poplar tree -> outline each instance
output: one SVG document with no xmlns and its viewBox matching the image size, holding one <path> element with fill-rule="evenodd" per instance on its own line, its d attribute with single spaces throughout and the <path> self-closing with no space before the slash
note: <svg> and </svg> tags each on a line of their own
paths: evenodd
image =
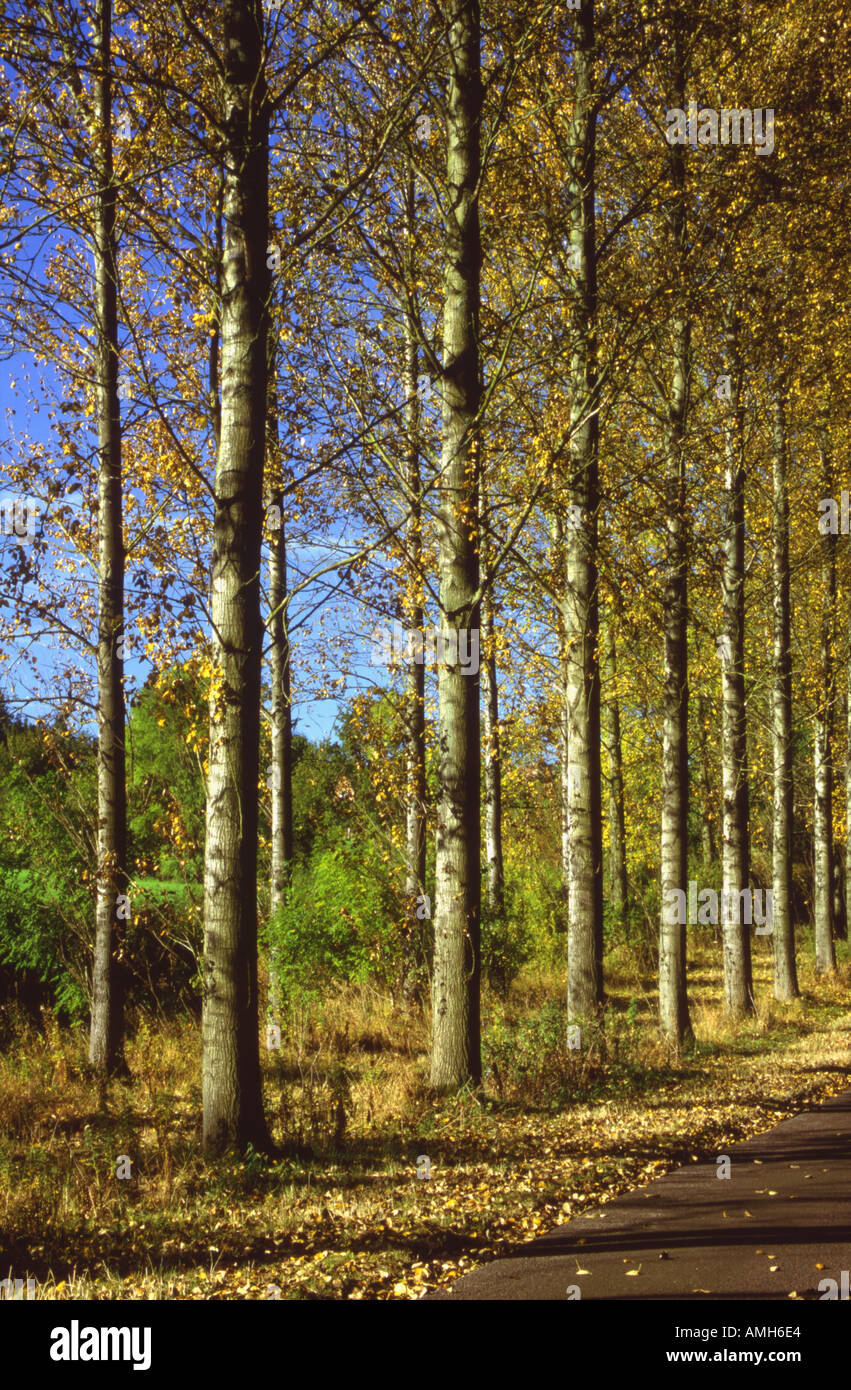
<svg viewBox="0 0 851 1390">
<path fill-rule="evenodd" d="M 221 423 L 215 475 L 211 612 L 213 677 L 211 685 L 205 857 L 202 1046 L 203 1144 L 208 1152 L 253 1143 L 258 1149 L 269 1144 L 263 1110 L 259 1055 L 257 977 L 257 878 L 259 741 L 263 626 L 260 599 L 262 507 L 267 401 L 268 306 L 270 283 L 268 264 L 268 112 L 263 57 L 263 11 L 259 0 L 226 0 L 223 6 L 222 153 L 224 162 L 221 333 Z"/>
</svg>

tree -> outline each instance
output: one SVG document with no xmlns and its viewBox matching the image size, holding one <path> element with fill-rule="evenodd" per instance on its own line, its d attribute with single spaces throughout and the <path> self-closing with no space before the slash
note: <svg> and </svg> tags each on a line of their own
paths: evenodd
<svg viewBox="0 0 851 1390">
<path fill-rule="evenodd" d="M 268 302 L 268 109 L 263 58 L 263 14 L 260 0 L 225 0 L 223 7 L 223 67 L 222 150 L 225 166 L 223 203 L 224 243 L 221 318 L 221 432 L 216 460 L 211 611 L 214 678 L 211 687 L 205 859 L 202 1048 L 203 1144 L 210 1153 L 232 1146 L 267 1147 L 259 1058 L 257 975 L 257 881 L 259 742 L 263 626 L 260 599 L 262 508 L 267 401 Z"/>
<path fill-rule="evenodd" d="M 96 282 L 98 410 L 98 626 L 97 649 L 98 703 L 98 864 L 89 1061 L 102 1076 L 124 1067 L 122 1050 L 123 976 L 117 953 L 118 921 L 128 916 L 127 879 L 127 814 L 125 760 L 125 707 L 123 677 L 124 561 L 121 424 L 118 391 L 118 277 L 116 247 L 117 187 L 113 176 L 112 147 L 111 0 L 98 0 L 96 15 L 93 142 L 95 181 L 95 276 Z"/>
<path fill-rule="evenodd" d="M 819 644 L 820 683 L 817 695 L 814 734 L 814 928 L 817 974 L 835 974 L 834 921 L 833 768 L 832 745 L 836 691 L 834 660 L 836 605 L 836 537 L 829 532 L 822 538 L 821 601 Z M 833 474 L 826 426 L 817 430 L 817 442 L 824 496 L 831 497 L 833 493 Z"/>
<path fill-rule="evenodd" d="M 677 1055 L 691 1037 L 686 980 L 686 923 L 670 910 L 671 893 L 684 893 L 687 879 L 688 775 L 688 567 L 685 468 L 686 431 L 691 369 L 691 329 L 685 282 L 688 247 L 685 158 L 681 145 L 670 148 L 671 214 L 671 249 L 675 287 L 672 320 L 672 373 L 664 442 L 665 545 L 663 740 L 661 823 L 661 863 L 662 917 L 659 946 L 659 992 L 661 1031 Z M 678 15 L 674 22 L 674 45 L 671 108 L 684 108 L 685 76 L 683 22 Z"/>
<path fill-rule="evenodd" d="M 603 1002 L 603 895 L 600 740 L 601 736 L 598 579 L 597 574 L 599 402 L 597 371 L 597 259 L 595 221 L 596 188 L 595 175 L 597 104 L 594 69 L 596 59 L 594 0 L 583 0 L 575 17 L 573 37 L 574 99 L 567 135 L 570 151 L 569 220 L 573 275 L 570 299 L 573 312 L 571 342 L 571 439 L 569 457 L 570 524 L 565 528 L 565 586 L 564 619 L 567 695 L 567 818 L 570 829 L 568 959 L 568 1018 L 591 1025 Z"/>
<path fill-rule="evenodd" d="M 502 808 L 502 780 L 499 711 L 499 692 L 496 647 L 496 617 L 493 585 L 489 585 L 484 595 L 482 605 L 481 672 L 482 677 L 484 728 L 483 771 L 485 843 L 487 871 L 487 901 L 490 912 L 498 917 L 504 909 L 504 874 Z M 480 492 L 481 515 L 480 538 L 480 556 L 483 567 L 488 568 L 490 552 L 488 532 L 490 521 L 487 515 L 487 488 L 483 471 Z"/>
<path fill-rule="evenodd" d="M 480 20 L 478 0 L 450 0 L 446 14 L 448 58 L 444 351 L 441 384 L 443 402 L 439 532 L 440 603 L 441 625 L 454 648 L 439 666 L 438 821 L 436 851 L 431 1085 L 441 1093 L 481 1080 L 480 1021 L 480 770 L 479 675 L 461 666 L 458 643 L 479 636 L 479 565 L 476 543 L 480 457 L 480 397 L 479 332 L 481 250 L 479 220 L 480 138 L 482 95 L 480 63 Z"/>
<path fill-rule="evenodd" d="M 605 740 L 609 761 L 609 861 L 610 895 L 613 917 L 623 923 L 627 909 L 628 891 L 622 745 L 620 719 L 620 704 L 617 683 L 617 649 L 614 625 L 614 613 L 610 612 L 603 632 L 604 654 L 604 671 L 606 686 L 605 711 Z"/>
<path fill-rule="evenodd" d="M 771 386 L 773 511 L 772 523 L 773 585 L 773 688 L 772 713 L 773 791 L 773 829 L 772 833 L 773 885 L 774 994 L 778 1000 L 788 1000 L 798 996 L 792 893 L 793 779 L 791 648 L 791 612 L 788 529 L 789 521 L 786 469 L 787 444 L 786 433 L 785 381 L 781 373 Z"/>
<path fill-rule="evenodd" d="M 291 650 L 289 637 L 287 552 L 284 490 L 282 485 L 278 432 L 278 390 L 274 333 L 270 332 L 269 366 L 270 370 L 270 410 L 268 436 L 271 454 L 269 471 L 276 482 L 270 493 L 269 507 L 266 514 L 270 522 L 268 619 L 270 684 L 271 688 L 271 760 L 270 769 L 271 813 L 271 881 L 270 912 L 273 916 L 285 903 L 293 853 L 292 732 Z"/>
<path fill-rule="evenodd" d="M 744 634 L 745 610 L 745 478 L 743 446 L 742 372 L 738 340 L 738 324 L 733 300 L 728 303 L 724 329 L 725 358 L 723 379 L 730 387 L 724 439 L 727 512 L 725 523 L 722 587 L 722 634 L 720 651 L 722 675 L 722 771 L 723 793 L 722 826 L 723 937 L 725 1004 L 728 1014 L 738 1019 L 754 1011 L 749 925 L 744 919 L 741 893 L 749 887 L 750 865 Z"/>
</svg>

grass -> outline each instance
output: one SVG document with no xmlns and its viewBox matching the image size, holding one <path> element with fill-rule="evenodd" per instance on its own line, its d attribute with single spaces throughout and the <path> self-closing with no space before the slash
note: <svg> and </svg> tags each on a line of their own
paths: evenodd
<svg viewBox="0 0 851 1390">
<path fill-rule="evenodd" d="M 528 1239 L 671 1168 L 773 1126 L 780 1118 L 848 1087 L 851 965 L 843 942 L 836 980 L 814 981 L 809 944 L 802 942 L 801 1000 L 782 1006 L 771 998 L 770 943 L 754 945 L 758 1016 L 734 1027 L 724 1016 L 719 949 L 698 937 L 689 971 L 695 1049 L 676 1065 L 657 1039 L 653 983 L 623 951 L 607 960 L 608 1059 L 596 1065 L 566 1047 L 565 978 L 529 970 L 502 1000 L 484 997 L 485 1084 L 481 1090 L 438 1101 L 427 1091 L 427 1020 L 371 988 L 340 988 L 321 999 L 293 1001 L 281 1020 L 282 1048 L 262 1055 L 267 1116 L 284 1155 L 273 1162 L 255 1154 L 207 1165 L 200 1152 L 199 1030 L 195 1021 L 135 1019 L 126 1050 L 132 1080 L 99 1088 L 86 1069 L 86 1036 L 45 1016 L 42 1029 L 12 1018 L 0 1063 L 0 1277 L 35 1278 L 39 1298 L 415 1298 Z M 130 1179 L 115 1176 L 122 1155 L 132 1160 Z"/>
</svg>

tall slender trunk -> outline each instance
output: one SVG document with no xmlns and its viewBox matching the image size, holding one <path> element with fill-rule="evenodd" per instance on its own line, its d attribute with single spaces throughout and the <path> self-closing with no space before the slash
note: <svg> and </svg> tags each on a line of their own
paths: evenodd
<svg viewBox="0 0 851 1390">
<path fill-rule="evenodd" d="M 102 1076 L 123 1068 L 123 1012 L 124 970 L 118 957 L 118 923 L 128 917 L 126 845 L 125 706 L 123 675 L 123 641 L 125 560 L 122 507 L 122 452 L 118 378 L 117 275 L 116 225 L 117 190 L 113 175 L 111 43 L 112 0 L 98 0 L 93 138 L 96 187 L 94 252 L 95 258 L 98 401 L 98 737 L 97 760 L 98 802 L 98 860 L 89 1062 Z"/>
<path fill-rule="evenodd" d="M 292 772 L 293 768 L 292 741 L 291 655 L 287 615 L 288 577 L 283 492 L 277 490 L 271 494 L 271 504 L 280 518 L 280 525 L 271 535 L 269 554 L 269 657 L 271 684 L 271 873 L 270 913 L 274 916 L 286 903 L 289 886 L 294 848 Z M 273 1007 L 279 1003 L 277 962 L 273 960 L 271 966 L 271 990 Z"/>
<path fill-rule="evenodd" d="M 700 823 L 701 845 L 701 861 L 705 869 L 710 869 L 717 861 L 717 848 L 715 830 L 716 799 L 710 772 L 710 761 L 707 735 L 708 717 L 704 695 L 698 693 L 697 700 L 696 742 L 697 746 L 697 771 L 702 808 Z"/>
<path fill-rule="evenodd" d="M 833 824 L 833 769 L 831 748 L 835 694 L 834 659 L 833 655 L 836 595 L 836 537 L 829 533 L 822 537 L 820 650 L 820 681 L 817 689 L 814 728 L 814 932 L 817 975 L 832 974 L 836 968 L 834 941 Z M 818 442 L 824 496 L 832 496 L 833 480 L 828 440 L 822 434 Z"/>
<path fill-rule="evenodd" d="M 686 925 L 670 910 L 671 894 L 687 892 L 688 752 L 687 579 L 688 569 L 685 470 L 685 440 L 689 387 L 691 326 L 685 302 L 685 265 L 688 249 L 685 207 L 686 175 L 683 148 L 673 145 L 670 154 L 674 204 L 672 213 L 673 250 L 678 287 L 673 314 L 673 371 L 665 439 L 665 485 L 666 507 L 664 618 L 663 753 L 661 819 L 661 880 L 662 906 L 659 947 L 659 995 L 661 1032 L 676 1055 L 692 1038 L 686 982 Z M 681 32 L 678 26 L 675 38 L 673 106 L 683 101 L 684 81 Z"/>
<path fill-rule="evenodd" d="M 604 626 L 605 730 L 609 764 L 609 851 L 610 893 L 613 917 L 622 923 L 625 916 L 628 895 L 623 768 L 619 699 L 617 691 L 617 656 L 613 614 Z"/>
<path fill-rule="evenodd" d="M 568 812 L 570 828 L 568 962 L 568 1019 L 590 1025 L 603 1003 L 603 912 L 600 724 L 599 607 L 597 563 L 598 509 L 599 386 L 597 372 L 597 302 L 595 204 L 596 122 L 594 0 L 582 0 L 574 26 L 574 101 L 569 133 L 572 156 L 568 190 L 571 246 L 574 273 L 569 295 L 572 307 L 571 362 L 570 524 L 566 529 L 566 580 L 564 614 L 567 679 L 568 742 Z"/>
<path fill-rule="evenodd" d="M 210 335 L 208 354 L 208 403 L 215 444 L 218 451 L 221 432 L 220 370 L 222 269 L 223 259 L 223 219 L 224 169 L 221 165 L 217 171 L 213 248 L 215 273 L 215 281 L 213 287 L 216 314 L 213 329 Z"/>
<path fill-rule="evenodd" d="M 438 764 L 438 808 L 431 1084 L 439 1093 L 481 1081 L 480 995 L 481 962 L 480 941 L 480 745 L 478 660 L 462 668 L 459 643 L 468 654 L 479 644 L 478 567 L 477 541 L 480 420 L 479 324 L 481 252 L 479 220 L 480 130 L 482 103 L 479 0 L 448 0 L 449 79 L 447 101 L 447 202 L 443 369 L 441 378 L 443 398 L 440 506 L 438 517 L 441 623 L 457 644 L 439 662 L 438 694 L 440 733 Z"/>
<path fill-rule="evenodd" d="M 560 737 L 560 766 L 561 852 L 561 877 L 563 894 L 565 921 L 569 928 L 571 910 L 570 883 L 571 833 L 570 823 L 569 768 L 569 733 L 567 665 L 564 643 L 562 640 L 559 665 L 561 708 Z"/>
<path fill-rule="evenodd" d="M 279 449 L 279 419 L 277 389 L 277 346 L 274 332 L 270 326 L 268 355 L 269 389 L 268 442 L 269 448 L 269 471 L 274 483 L 269 495 L 270 540 L 269 545 L 269 613 L 267 621 L 271 694 L 271 759 L 269 783 L 271 806 L 271 868 L 270 913 L 272 917 L 282 909 L 287 899 L 293 855 L 293 839 L 291 655 L 287 611 L 288 587 L 286 529 Z M 273 1010 L 279 1007 L 279 962 L 274 948 L 270 965 L 270 1000 Z"/>
<path fill-rule="evenodd" d="M 838 940 L 846 940 L 848 935 L 845 895 L 844 866 L 842 856 L 834 844 L 833 869 L 833 897 L 834 937 Z"/>
<path fill-rule="evenodd" d="M 729 304 L 725 326 L 725 369 L 733 381 L 725 432 L 727 512 L 722 588 L 723 643 L 721 652 L 722 670 L 722 874 L 724 990 L 726 1011 L 732 1018 L 741 1018 L 754 1011 L 751 951 L 751 924 L 744 921 L 741 893 L 749 888 L 750 866 L 749 817 L 744 655 L 745 581 L 745 478 L 743 452 L 742 372 L 738 344 L 738 326 L 734 306 Z"/>
<path fill-rule="evenodd" d="M 556 604 L 555 616 L 558 656 L 557 690 L 558 694 L 559 722 L 558 753 L 559 797 L 561 844 L 560 871 L 564 908 L 565 925 L 570 921 L 570 831 L 568 786 L 569 782 L 569 722 L 567 656 L 564 623 L 564 602 L 562 596 Z M 562 516 L 555 511 L 550 520 L 554 554 L 563 557 L 565 550 L 564 533 L 565 529 Z"/>
<path fill-rule="evenodd" d="M 260 706 L 263 626 L 260 597 L 262 510 L 266 417 L 269 278 L 266 261 L 268 234 L 268 113 L 262 56 L 262 8 L 259 0 L 227 0 L 223 3 L 225 136 L 224 242 L 221 370 L 221 434 L 216 464 L 211 608 L 214 676 L 210 696 L 210 735 L 205 854 L 202 1046 L 203 1144 L 208 1152 L 246 1144 L 267 1147 L 259 1061 L 257 974 L 257 852 Z"/>
<path fill-rule="evenodd" d="M 786 474 L 786 434 L 784 386 L 781 381 L 772 388 L 773 528 L 773 689 L 772 712 L 773 785 L 773 899 L 774 993 L 777 1000 L 790 1000 L 799 994 L 795 955 L 795 938 L 792 908 L 792 851 L 793 805 L 791 656 L 791 613 L 788 532 L 789 525 Z"/>
<path fill-rule="evenodd" d="M 490 584 L 483 599 L 482 618 L 481 671 L 483 684 L 485 837 L 487 872 L 487 901 L 490 912 L 499 915 L 504 909 L 504 874 L 502 828 L 502 789 L 498 682 L 495 640 L 495 612 L 494 589 Z M 481 486 L 480 563 L 485 570 L 489 562 L 490 550 L 487 532 L 488 522 L 486 484 L 483 476 Z"/>
<path fill-rule="evenodd" d="M 406 895 L 410 917 L 412 947 L 404 964 L 406 990 L 413 991 L 428 947 L 430 924 L 422 911 L 417 912 L 417 899 L 426 894 L 426 773 L 425 662 L 415 660 L 413 650 L 408 650 L 404 712 L 406 757 Z M 422 591 L 422 501 L 418 343 L 415 324 L 407 302 L 402 303 L 405 358 L 403 372 L 405 400 L 406 462 L 405 488 L 408 517 L 406 528 L 406 570 L 405 621 L 408 632 L 422 632 L 424 617 Z M 415 180 L 410 168 L 405 178 L 406 281 L 411 288 L 416 284 L 415 243 Z"/>
</svg>

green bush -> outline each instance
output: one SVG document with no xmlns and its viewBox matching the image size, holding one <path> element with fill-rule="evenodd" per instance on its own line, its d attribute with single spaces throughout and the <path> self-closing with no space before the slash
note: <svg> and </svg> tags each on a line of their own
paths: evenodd
<svg viewBox="0 0 851 1390">
<path fill-rule="evenodd" d="M 483 1060 L 485 1073 L 501 1094 L 562 1103 L 571 1095 L 575 1087 L 578 1069 L 582 1064 L 581 1055 L 568 1047 L 566 1001 L 553 999 L 546 1001 L 539 1010 L 515 1025 L 510 1025 L 502 1019 L 496 1019 L 483 1035 Z"/>
<path fill-rule="evenodd" d="M 502 913 L 493 913 L 483 902 L 482 915 L 481 946 L 483 978 L 503 998 L 507 997 L 512 981 L 517 977 L 523 965 L 531 959 L 535 950 L 535 942 L 531 933 L 527 916 L 517 911 L 516 896 L 513 885 L 507 885 L 505 895 L 505 904 Z"/>
<path fill-rule="evenodd" d="M 295 866 L 287 904 L 271 919 L 263 934 L 271 967 L 284 994 L 294 991 L 312 992 L 332 980 L 363 982 L 371 978 L 386 984 L 397 981 L 401 967 L 403 905 L 392 887 L 386 867 L 375 848 L 351 841 L 344 841 L 334 847 L 316 851 L 308 864 Z"/>
</svg>

